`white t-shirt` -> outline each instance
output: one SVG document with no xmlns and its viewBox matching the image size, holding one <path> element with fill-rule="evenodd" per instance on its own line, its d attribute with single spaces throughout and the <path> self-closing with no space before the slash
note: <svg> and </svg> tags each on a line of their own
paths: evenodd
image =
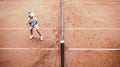
<svg viewBox="0 0 120 67">
<path fill-rule="evenodd" d="M 32 27 L 35 23 L 36 25 L 37 19 L 36 17 L 31 18 L 33 19 L 29 18 L 28 19 L 28 20 L 31 24 Z"/>
</svg>

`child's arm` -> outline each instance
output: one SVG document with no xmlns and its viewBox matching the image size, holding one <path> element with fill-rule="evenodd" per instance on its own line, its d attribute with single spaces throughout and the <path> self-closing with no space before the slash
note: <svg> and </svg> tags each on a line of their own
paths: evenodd
<svg viewBox="0 0 120 67">
<path fill-rule="evenodd" d="M 29 22 L 30 27 L 31 25 L 31 23 Z"/>
<path fill-rule="evenodd" d="M 25 25 L 29 25 L 27 24 L 31 25 L 31 23 L 30 22 L 26 22 Z"/>
<path fill-rule="evenodd" d="M 35 24 L 37 24 L 37 20 L 36 23 L 31 27 L 34 27 Z"/>
</svg>

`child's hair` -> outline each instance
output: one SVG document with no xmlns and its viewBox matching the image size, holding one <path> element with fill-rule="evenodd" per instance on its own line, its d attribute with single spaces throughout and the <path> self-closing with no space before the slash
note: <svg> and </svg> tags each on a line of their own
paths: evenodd
<svg viewBox="0 0 120 67">
<path fill-rule="evenodd" d="M 34 12 L 30 12 L 32 11 L 28 12 L 28 16 L 35 16 Z"/>
<path fill-rule="evenodd" d="M 33 12 L 31 12 L 31 11 L 27 13 L 29 14 Z"/>
</svg>

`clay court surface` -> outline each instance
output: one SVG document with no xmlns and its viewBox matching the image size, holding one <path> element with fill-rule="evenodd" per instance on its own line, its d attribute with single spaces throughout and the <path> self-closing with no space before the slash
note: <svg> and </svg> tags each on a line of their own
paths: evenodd
<svg viewBox="0 0 120 67">
<path fill-rule="evenodd" d="M 36 1 L 31 0 L 27 1 L 28 0 L 0 0 L 0 53 L 0 67 L 60 67 L 60 51 L 61 29 L 61 22 L 60 5 L 59 0 L 34 0 Z M 120 67 L 120 0 L 85 0 L 87 1 L 81 0 L 64 0 L 64 12 L 65 34 L 65 67 Z M 30 33 L 29 32 L 29 26 L 27 20 L 27 14 L 30 10 L 31 11 L 35 12 L 36 16 L 38 19 L 38 23 L 40 27 L 40 31 L 44 37 L 44 41 L 39 41 L 39 35 L 34 31 L 35 38 L 33 40 L 29 40 Z"/>
</svg>

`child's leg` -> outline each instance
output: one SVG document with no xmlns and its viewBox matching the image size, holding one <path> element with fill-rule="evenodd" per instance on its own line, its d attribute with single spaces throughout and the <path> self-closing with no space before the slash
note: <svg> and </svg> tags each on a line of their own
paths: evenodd
<svg viewBox="0 0 120 67">
<path fill-rule="evenodd" d="M 40 37 L 41 42 L 43 40 L 43 36 L 41 34 L 38 30 L 36 30 Z"/>
<path fill-rule="evenodd" d="M 33 29 L 34 28 L 30 29 L 30 34 L 33 35 Z"/>
<path fill-rule="evenodd" d="M 34 37 L 33 32 L 33 28 L 30 29 L 30 34 L 31 34 L 29 38 L 29 39 L 33 39 Z"/>
<path fill-rule="evenodd" d="M 40 37 L 41 35 L 41 33 L 37 30 L 36 30 L 39 35 Z"/>
<path fill-rule="evenodd" d="M 43 36 L 41 34 L 38 30 L 39 30 L 39 26 L 36 24 L 34 27 L 39 35 L 40 36 L 40 40 L 43 40 Z"/>
</svg>

